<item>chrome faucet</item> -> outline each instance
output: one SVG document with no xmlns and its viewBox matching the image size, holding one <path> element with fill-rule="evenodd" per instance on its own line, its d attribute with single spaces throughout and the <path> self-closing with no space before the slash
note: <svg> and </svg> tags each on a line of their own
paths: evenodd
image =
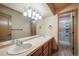
<svg viewBox="0 0 79 59">
<path fill-rule="evenodd" d="M 16 40 L 16 45 L 19 46 L 23 44 L 24 43 L 20 40 Z"/>
<path fill-rule="evenodd" d="M 24 43 L 20 40 L 12 40 L 12 44 L 16 44 L 14 45 L 19 46 L 23 44 Z"/>
</svg>

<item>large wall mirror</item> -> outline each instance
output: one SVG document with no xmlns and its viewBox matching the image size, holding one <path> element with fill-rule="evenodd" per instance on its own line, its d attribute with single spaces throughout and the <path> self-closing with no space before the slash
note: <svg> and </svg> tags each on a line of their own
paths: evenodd
<svg viewBox="0 0 79 59">
<path fill-rule="evenodd" d="M 12 40 L 12 39 L 19 39 L 19 38 L 30 37 L 30 36 L 35 36 L 35 35 L 38 35 L 36 34 L 36 22 L 34 22 L 30 20 L 30 21 L 26 20 L 27 18 L 26 19 L 21 19 L 21 21 L 24 21 L 25 20 L 26 22 L 24 23 L 24 22 L 20 22 L 18 19 L 15 20 L 14 17 L 12 17 L 12 15 L 9 15 L 5 13 L 0 12 L 0 42 L 8 41 L 8 40 Z M 14 20 L 15 22 L 14 24 L 12 20 Z M 16 20 L 18 20 L 16 23 Z M 24 17 L 23 15 L 22 17 Z M 19 23 L 18 25 L 17 23 Z M 21 24 L 20 26 L 19 24 Z M 14 25 L 16 26 L 14 27 Z M 28 24 L 27 21 L 28 21 Z M 12 18 L 13 18 L 13 19 Z M 16 25 L 15 24 L 16 24 Z"/>
<path fill-rule="evenodd" d="M 23 15 L 22 12 L 20 12 L 5 6 L 5 5 L 0 4 L 0 42 L 9 41 L 9 40 L 23 38 L 37 35 L 41 32 L 41 27 L 40 29 L 36 29 L 38 28 L 37 21 L 32 20 L 34 19 L 28 18 L 28 17 Z M 38 21 L 38 23 L 39 23 L 39 22 Z"/>
</svg>

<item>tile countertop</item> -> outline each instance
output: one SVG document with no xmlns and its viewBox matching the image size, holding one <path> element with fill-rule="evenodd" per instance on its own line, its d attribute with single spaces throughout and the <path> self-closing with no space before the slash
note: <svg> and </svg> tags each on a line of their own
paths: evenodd
<svg viewBox="0 0 79 59">
<path fill-rule="evenodd" d="M 19 54 L 13 55 L 7 53 L 8 49 L 9 49 L 13 46 L 9 46 L 5 48 L 0 49 L 0 56 L 26 56 L 32 54 L 30 53 L 34 53 L 32 52 L 41 46 L 53 37 L 47 36 L 39 36 L 41 37 L 37 37 L 27 41 L 24 43 L 32 43 L 33 45 L 33 47 L 27 51 L 24 52 Z"/>
</svg>

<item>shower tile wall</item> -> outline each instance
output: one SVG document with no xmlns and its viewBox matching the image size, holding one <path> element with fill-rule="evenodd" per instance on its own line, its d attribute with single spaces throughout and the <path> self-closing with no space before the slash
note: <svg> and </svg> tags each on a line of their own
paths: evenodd
<svg viewBox="0 0 79 59">
<path fill-rule="evenodd" d="M 60 44 L 66 45 L 70 46 L 71 44 L 71 16 L 69 15 L 65 16 L 58 18 L 60 19 L 59 26 L 59 40 Z"/>
</svg>

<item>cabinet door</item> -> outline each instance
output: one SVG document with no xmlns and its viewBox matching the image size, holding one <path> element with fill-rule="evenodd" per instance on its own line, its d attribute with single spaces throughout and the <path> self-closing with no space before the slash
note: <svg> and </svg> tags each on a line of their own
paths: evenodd
<svg viewBox="0 0 79 59">
<path fill-rule="evenodd" d="M 31 55 L 33 56 L 42 56 L 42 47 L 40 48 Z"/>
<path fill-rule="evenodd" d="M 52 40 L 52 44 L 53 50 L 57 50 L 57 43 L 55 39 L 53 38 Z"/>
<path fill-rule="evenodd" d="M 48 43 L 47 41 L 47 43 L 43 45 L 43 54 L 44 56 L 48 56 L 49 55 L 49 51 L 48 46 L 49 48 Z"/>
<path fill-rule="evenodd" d="M 58 45 L 54 37 L 52 40 L 52 53 L 56 53 L 58 50 Z"/>
<path fill-rule="evenodd" d="M 44 57 L 45 56 L 48 56 L 49 55 L 48 46 L 43 52 Z"/>
<path fill-rule="evenodd" d="M 53 55 L 52 54 L 52 40 L 50 40 L 49 43 L 49 56 Z"/>
</svg>

